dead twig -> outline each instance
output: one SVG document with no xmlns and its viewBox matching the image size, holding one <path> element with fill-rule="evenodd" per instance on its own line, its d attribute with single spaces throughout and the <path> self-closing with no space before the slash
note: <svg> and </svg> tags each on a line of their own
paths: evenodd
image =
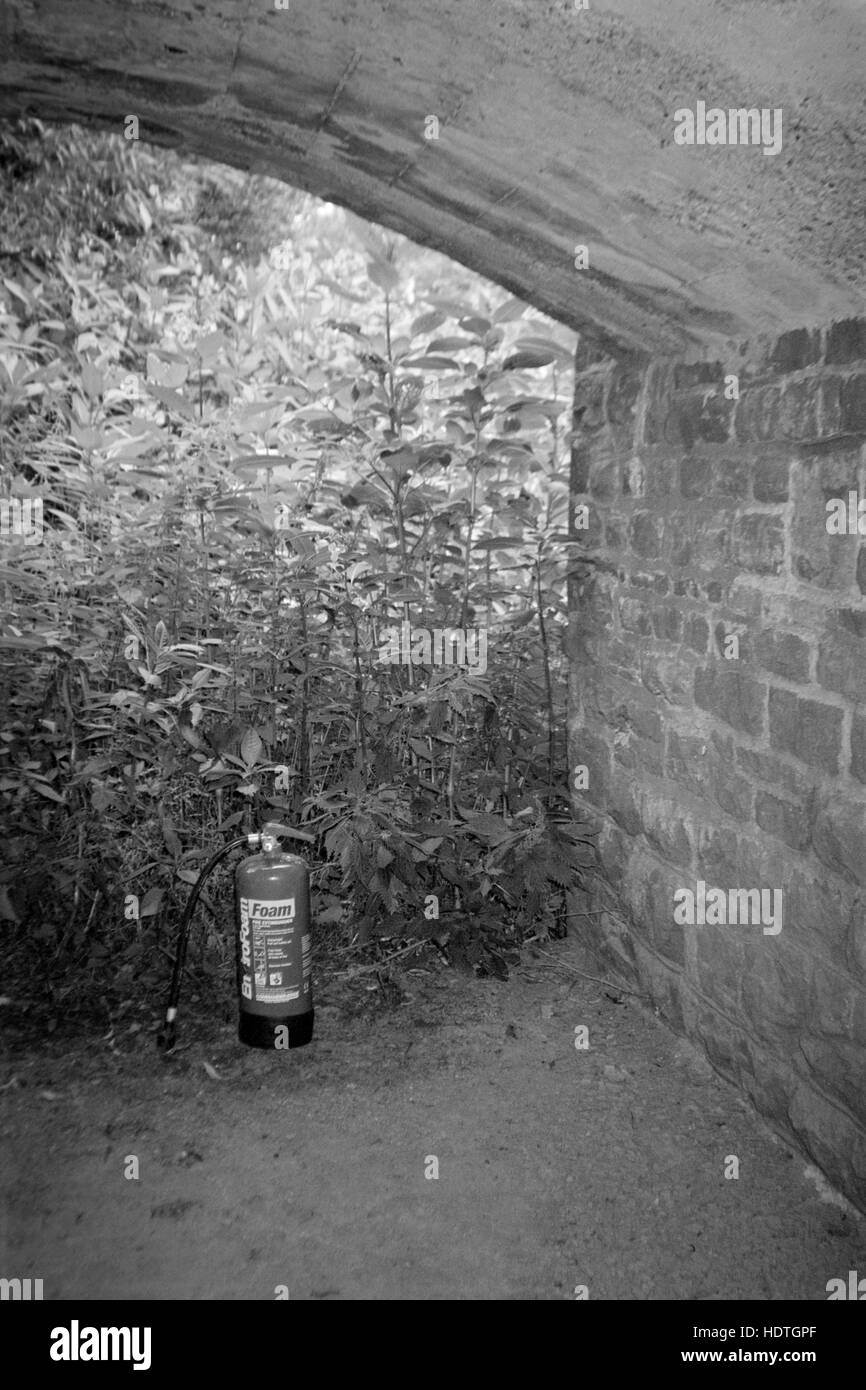
<svg viewBox="0 0 866 1390">
<path fill-rule="evenodd" d="M 346 971 L 337 972 L 337 978 L 352 978 L 364 973 L 380 970 L 391 962 L 419 949 L 429 943 L 426 939 L 415 939 L 405 947 L 380 960 L 369 965 L 354 967 Z"/>
<path fill-rule="evenodd" d="M 547 956 L 563 969 L 575 975 L 619 992 L 631 994 L 637 997 L 643 997 L 642 992 L 628 988 L 616 982 L 612 982 L 599 977 L 593 976 L 557 959 L 552 953 L 537 947 L 539 953 Z"/>
</svg>

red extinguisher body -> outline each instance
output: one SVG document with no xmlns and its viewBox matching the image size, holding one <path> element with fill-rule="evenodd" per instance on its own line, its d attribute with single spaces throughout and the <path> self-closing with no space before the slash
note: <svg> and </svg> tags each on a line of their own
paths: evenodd
<svg viewBox="0 0 866 1390">
<path fill-rule="evenodd" d="M 275 1049 L 301 1047 L 311 1042 L 313 1027 L 311 924 L 308 864 L 298 856 L 269 849 L 238 864 L 235 880 L 237 934 L 236 942 L 239 1007 L 239 1040 L 250 1047 Z"/>
</svg>

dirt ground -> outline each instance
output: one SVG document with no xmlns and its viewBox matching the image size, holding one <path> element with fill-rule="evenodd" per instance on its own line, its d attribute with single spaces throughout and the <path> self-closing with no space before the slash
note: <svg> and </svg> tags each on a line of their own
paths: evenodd
<svg viewBox="0 0 866 1390">
<path fill-rule="evenodd" d="M 272 1299 L 281 1285 L 292 1299 L 573 1299 L 583 1284 L 590 1299 L 825 1300 L 827 1280 L 866 1267 L 866 1218 L 821 1196 L 802 1156 L 793 1155 L 690 1045 L 675 1037 L 636 1000 L 574 972 L 589 966 L 566 941 L 512 970 L 509 980 L 476 980 L 434 964 L 400 974 L 394 992 L 371 987 L 376 975 L 359 974 L 350 993 L 334 984 L 319 989 L 314 1043 L 292 1052 L 260 1053 L 237 1044 L 234 1026 L 192 1027 L 181 1014 L 179 1048 L 169 1060 L 158 1055 L 146 1027 L 81 1043 L 11 1050 L 2 1064 L 2 1276 L 43 1278 L 45 1299 Z M 726 1155 L 739 1158 L 739 1179 L 724 1179 Z M 574 1047 L 579 1025 L 589 1028 L 588 1050 Z"/>
</svg>

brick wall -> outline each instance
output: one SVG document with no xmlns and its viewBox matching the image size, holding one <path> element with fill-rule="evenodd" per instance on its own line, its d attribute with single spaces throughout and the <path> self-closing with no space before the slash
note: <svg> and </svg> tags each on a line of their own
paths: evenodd
<svg viewBox="0 0 866 1390">
<path fill-rule="evenodd" d="M 866 493 L 866 321 L 852 320 L 733 350 L 726 360 L 699 364 L 578 359 L 571 482 L 578 559 L 571 583 L 570 761 L 575 775 L 575 809 L 599 831 L 600 872 L 572 920 L 580 937 L 641 986 L 670 1023 L 700 1042 L 716 1069 L 737 1082 L 776 1127 L 794 1139 L 863 1210 L 866 1204 L 866 534 L 828 534 L 827 501 Z M 760 924 L 677 924 L 674 894 L 699 882 L 720 890 L 782 889 L 782 928 L 774 935 Z"/>
</svg>

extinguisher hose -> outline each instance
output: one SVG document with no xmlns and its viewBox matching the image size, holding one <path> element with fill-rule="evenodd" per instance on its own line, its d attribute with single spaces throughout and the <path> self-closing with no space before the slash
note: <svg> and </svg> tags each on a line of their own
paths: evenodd
<svg viewBox="0 0 866 1390">
<path fill-rule="evenodd" d="M 157 1037 L 157 1048 L 165 1053 L 172 1051 L 176 1040 L 176 1022 L 181 984 L 191 922 L 200 895 L 205 883 L 215 867 L 230 853 L 237 848 L 250 846 L 250 836 L 245 836 L 231 841 L 214 854 L 201 871 L 190 895 L 182 915 L 177 934 L 175 957 L 164 1023 Z"/>
</svg>

